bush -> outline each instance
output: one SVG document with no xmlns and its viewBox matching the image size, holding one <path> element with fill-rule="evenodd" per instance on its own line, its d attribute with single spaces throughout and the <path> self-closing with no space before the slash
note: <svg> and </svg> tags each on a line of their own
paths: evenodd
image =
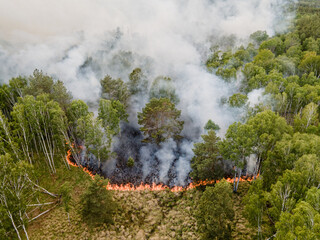
<svg viewBox="0 0 320 240">
<path fill-rule="evenodd" d="M 199 203 L 199 208 L 198 212 L 196 216 L 199 226 L 200 232 L 202 236 L 202 239 L 231 239 L 232 226 L 232 222 L 234 217 L 233 202 L 231 197 L 232 195 L 232 190 L 230 184 L 223 180 L 215 185 L 215 187 L 207 187 L 202 196 Z"/>
<path fill-rule="evenodd" d="M 113 223 L 113 216 L 119 206 L 113 201 L 111 192 L 107 190 L 105 186 L 107 185 L 108 181 L 97 175 L 96 175 L 94 179 L 89 186 L 85 193 L 81 197 L 80 202 L 82 206 L 81 210 L 81 214 L 83 218 L 87 223 L 93 225 L 97 225 L 105 223 L 108 224 Z"/>
</svg>

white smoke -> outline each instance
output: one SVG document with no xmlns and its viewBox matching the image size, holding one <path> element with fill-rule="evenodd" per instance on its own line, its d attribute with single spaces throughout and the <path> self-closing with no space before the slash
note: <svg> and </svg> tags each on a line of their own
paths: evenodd
<svg viewBox="0 0 320 240">
<path fill-rule="evenodd" d="M 155 154 L 155 155 L 158 159 L 160 161 L 160 165 L 159 178 L 160 182 L 167 182 L 168 180 L 168 174 L 169 170 L 173 163 L 176 157 L 175 154 L 176 149 L 177 151 L 177 146 L 176 142 L 172 139 L 171 138 L 166 141 L 160 144 L 160 148 Z"/>
<path fill-rule="evenodd" d="M 180 148 L 181 150 L 179 158 L 176 166 L 179 170 L 177 174 L 177 179 L 176 185 L 184 185 L 189 173 L 191 170 L 190 164 L 190 160 L 193 156 L 194 154 L 192 150 L 193 148 L 193 142 L 188 141 L 184 141 L 181 145 Z"/>
<path fill-rule="evenodd" d="M 0 0 L 0 82 L 6 82 L 12 77 L 19 75 L 29 75 L 37 68 L 63 81 L 74 97 L 89 101 L 95 101 L 99 96 L 100 87 L 99 80 L 107 74 L 127 81 L 128 75 L 134 68 L 139 67 L 145 72 L 150 82 L 158 75 L 166 75 L 173 79 L 180 101 L 178 108 L 182 110 L 183 119 L 188 119 L 182 134 L 195 142 L 199 136 L 188 124 L 201 128 L 210 118 L 219 125 L 222 135 L 235 119 L 233 111 L 221 107 L 219 101 L 223 96 L 230 95 L 236 87 L 234 84 L 227 84 L 214 75 L 207 72 L 203 63 L 211 45 L 223 36 L 235 35 L 238 42 L 243 42 L 252 33 L 258 30 L 265 30 L 271 35 L 288 27 L 283 13 L 284 5 L 292 0 L 163 0 L 159 1 L 141 0 L 119 0 L 115 1 L 89 0 L 31 0 L 27 1 L 17 0 Z M 192 154 L 189 150 L 185 149 L 185 157 L 181 157 L 176 165 L 183 170 L 177 175 L 180 182 L 189 170 L 188 162 Z M 166 155 L 170 163 L 174 144 L 168 149 L 161 148 L 159 156 Z M 147 159 L 147 149 L 141 149 L 143 158 Z M 167 172 L 167 165 L 162 161 L 162 171 Z M 145 175 L 148 167 L 147 161 L 143 171 Z M 135 110 L 140 111 L 143 106 L 135 106 Z M 145 99 L 137 102 L 146 103 Z M 165 177 L 164 173 L 160 173 L 161 177 Z"/>
</svg>

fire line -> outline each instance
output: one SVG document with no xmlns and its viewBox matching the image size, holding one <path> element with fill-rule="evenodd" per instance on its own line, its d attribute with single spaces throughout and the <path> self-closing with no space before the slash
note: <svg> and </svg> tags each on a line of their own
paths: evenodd
<svg viewBox="0 0 320 240">
<path fill-rule="evenodd" d="M 217 183 L 221 180 L 206 180 L 204 181 L 200 181 L 196 183 L 191 182 L 187 187 L 177 186 L 175 186 L 171 188 L 168 186 L 162 184 L 158 184 L 154 183 L 150 185 L 151 184 L 147 184 L 141 183 L 140 185 L 136 186 L 130 183 L 117 185 L 119 184 L 113 184 L 109 183 L 106 187 L 107 190 L 126 191 L 143 191 L 147 190 L 154 191 L 158 191 L 169 190 L 173 192 L 178 192 L 190 190 L 200 186 L 204 186 L 215 183 Z M 68 164 L 71 166 L 76 167 L 80 167 L 85 172 L 94 180 L 95 174 L 90 171 L 87 167 L 79 166 L 75 163 L 71 161 L 72 154 L 70 148 L 67 153 L 66 159 Z M 254 180 L 254 178 L 252 177 L 240 177 L 239 181 L 242 182 L 248 181 L 250 182 Z M 227 182 L 232 183 L 234 183 L 234 179 L 237 183 L 238 179 L 239 178 L 233 179 L 235 178 L 224 178 Z M 257 178 L 260 175 L 258 174 Z"/>
</svg>

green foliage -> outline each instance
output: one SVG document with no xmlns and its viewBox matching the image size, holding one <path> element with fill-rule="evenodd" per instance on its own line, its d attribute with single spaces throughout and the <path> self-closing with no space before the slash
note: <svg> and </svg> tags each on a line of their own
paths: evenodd
<svg viewBox="0 0 320 240">
<path fill-rule="evenodd" d="M 0 229 L 2 228 L 2 231 L 0 230 L 0 234 L 4 235 L 7 237 L 12 237 L 14 230 L 20 240 L 20 229 L 17 227 L 22 227 L 24 232 L 27 238 L 26 226 L 28 222 L 25 216 L 28 207 L 27 205 L 31 203 L 31 201 L 37 197 L 37 192 L 33 189 L 33 185 L 30 180 L 30 174 L 32 170 L 32 166 L 23 161 L 15 162 L 11 157 L 10 154 L 0 155 L 0 179 L 1 183 L 0 188 L 0 212 L 5 215 L 1 215 L 0 222 Z"/>
<path fill-rule="evenodd" d="M 305 73 L 309 73 L 313 72 L 316 77 L 319 78 L 320 76 L 320 56 L 315 53 L 317 52 L 307 52 L 301 62 L 299 66 L 300 70 L 304 72 Z"/>
<path fill-rule="evenodd" d="M 266 110 L 259 113 L 249 119 L 246 123 L 254 130 L 253 134 L 248 136 L 253 143 L 252 153 L 256 154 L 257 160 L 255 171 L 256 175 L 260 169 L 261 162 L 263 162 L 267 157 L 268 151 L 272 150 L 277 142 L 282 139 L 284 134 L 292 134 L 292 127 L 287 124 L 286 120 L 270 110 Z M 261 170 L 264 171 L 264 169 Z"/>
<path fill-rule="evenodd" d="M 60 192 L 62 200 L 62 203 L 64 208 L 67 213 L 69 213 L 70 209 L 70 203 L 72 200 L 71 194 L 72 190 L 72 187 L 69 182 L 65 182 L 62 186 L 61 184 Z"/>
<path fill-rule="evenodd" d="M 259 51 L 259 52 L 255 57 L 253 63 L 257 65 L 258 66 L 263 67 L 266 71 L 268 74 L 274 67 L 275 69 L 275 61 L 274 63 L 275 55 L 268 49 L 263 49 Z"/>
<path fill-rule="evenodd" d="M 263 239 L 264 235 L 263 234 L 263 224 L 265 223 L 264 218 L 264 217 L 266 210 L 266 202 L 262 181 L 261 179 L 256 179 L 252 184 L 247 194 L 244 199 L 245 206 L 244 210 L 244 214 L 247 219 L 252 227 L 256 228 L 257 232 L 257 238 L 259 239 Z"/>
<path fill-rule="evenodd" d="M 101 97 L 104 99 L 112 100 L 116 100 L 120 101 L 126 108 L 128 106 L 129 102 L 130 93 L 128 89 L 127 84 L 123 82 L 120 78 L 118 79 L 113 79 L 111 76 L 107 75 L 107 76 L 100 80 L 101 88 Z"/>
<path fill-rule="evenodd" d="M 6 84 L 0 85 L 0 109 L 6 117 L 10 119 L 11 118 L 10 113 L 15 103 L 17 102 L 18 98 L 23 96 L 23 90 L 27 85 L 27 79 L 23 77 L 19 76 L 20 77 L 13 78 L 9 80 L 9 84 Z"/>
<path fill-rule="evenodd" d="M 127 162 L 127 166 L 131 168 L 134 166 L 135 162 L 133 158 L 131 157 L 129 157 Z"/>
<path fill-rule="evenodd" d="M 295 131 L 311 133 L 317 134 L 319 130 L 318 128 L 319 120 L 319 115 L 317 111 L 318 110 L 318 106 L 312 102 L 306 106 L 302 111 L 301 114 L 297 114 L 294 119 L 294 125 Z"/>
<path fill-rule="evenodd" d="M 268 49 L 272 52 L 277 56 L 283 53 L 284 51 L 285 46 L 282 40 L 278 37 L 274 37 L 261 43 L 260 48 L 260 50 L 264 49 Z"/>
<path fill-rule="evenodd" d="M 175 91 L 175 87 L 174 86 L 171 78 L 167 77 L 159 76 L 152 83 L 149 95 L 150 99 L 155 98 L 159 99 L 161 98 L 165 98 L 170 99 L 171 102 L 175 104 L 179 103 L 179 99 Z"/>
<path fill-rule="evenodd" d="M 143 126 L 140 129 L 146 137 L 143 141 L 150 142 L 154 142 L 158 144 L 170 138 L 180 138 L 179 134 L 183 128 L 184 122 L 178 120 L 181 114 L 181 111 L 176 109 L 174 104 L 169 99 L 165 98 L 159 98 L 161 99 L 152 98 L 148 104 L 143 108 L 141 113 L 138 113 L 138 123 Z"/>
<path fill-rule="evenodd" d="M 250 35 L 250 39 L 254 41 L 257 45 L 260 45 L 262 42 L 267 40 L 269 36 L 268 35 L 266 31 L 257 31 L 255 32 Z"/>
<path fill-rule="evenodd" d="M 106 190 L 105 186 L 107 185 L 108 181 L 104 179 L 97 175 L 96 175 L 93 181 L 91 182 L 86 191 L 81 197 L 81 201 L 80 202 L 82 206 L 81 209 L 81 214 L 83 218 L 88 224 L 95 225 L 99 225 L 104 223 L 109 224 L 113 223 L 113 216 L 118 208 L 117 204 L 113 201 L 112 197 L 112 193 L 110 191 Z"/>
<path fill-rule="evenodd" d="M 245 162 L 245 158 L 249 156 L 252 152 L 252 147 L 254 143 L 251 137 L 254 131 L 252 127 L 249 125 L 236 122 L 229 126 L 227 132 L 223 141 L 219 142 L 219 149 L 223 157 L 226 159 L 233 161 L 234 165 L 240 168 L 244 166 Z"/>
<path fill-rule="evenodd" d="M 102 121 L 103 126 L 106 132 L 110 132 L 113 135 L 117 135 L 120 131 L 120 120 L 127 121 L 128 114 L 127 114 L 124 106 L 120 101 L 116 100 L 111 101 L 109 100 L 101 99 L 99 105 L 99 110 L 98 108 L 99 113 L 98 116 Z"/>
<path fill-rule="evenodd" d="M 219 131 L 220 129 L 219 125 L 215 123 L 210 119 L 209 119 L 204 128 L 206 131 L 212 130 L 215 131 Z"/>
<path fill-rule="evenodd" d="M 35 97 L 36 97 L 43 94 L 47 94 L 50 100 L 53 100 L 59 103 L 60 107 L 65 110 L 66 110 L 71 101 L 72 97 L 65 87 L 62 81 L 54 81 L 53 78 L 36 69 L 33 73 L 33 75 L 28 78 L 28 86 L 23 89 L 24 96 L 25 95 L 31 95 Z"/>
<path fill-rule="evenodd" d="M 292 214 L 286 212 L 282 213 L 279 222 L 276 223 L 277 232 L 276 235 L 276 239 L 282 240 L 296 240 L 294 239 L 301 240 L 306 239 L 315 240 L 320 238 L 320 214 L 312 208 L 310 204 L 304 201 L 301 201 L 292 212 Z"/>
<path fill-rule="evenodd" d="M 283 174 L 286 169 L 292 169 L 294 166 L 294 162 L 305 154 L 319 154 L 320 150 L 320 137 L 316 135 L 312 134 L 296 133 L 292 136 L 285 134 L 283 138 L 275 144 L 272 152 L 270 151 L 267 158 L 263 163 L 263 171 L 264 183 L 266 190 L 276 181 L 277 177 Z"/>
<path fill-rule="evenodd" d="M 108 160 L 111 156 L 111 149 L 112 137 L 113 131 L 104 131 L 103 126 L 103 121 L 100 119 L 94 117 L 92 112 L 85 116 L 78 119 L 77 135 L 81 136 L 88 151 L 94 154 L 98 161 L 98 167 L 100 167 L 101 160 Z"/>
<path fill-rule="evenodd" d="M 233 204 L 232 199 L 232 191 L 229 183 L 223 180 L 215 185 L 214 187 L 207 187 L 202 196 L 199 202 L 198 206 L 199 210 L 196 216 L 199 225 L 199 229 L 202 237 L 202 239 L 231 239 L 232 223 L 234 216 Z"/>
<path fill-rule="evenodd" d="M 202 135 L 203 142 L 199 143 L 195 143 L 193 151 L 195 155 L 191 161 L 191 165 L 192 171 L 190 174 L 194 181 L 219 179 L 223 177 L 224 173 L 222 160 L 219 156 L 219 151 L 217 143 L 220 141 L 220 138 L 216 136 L 215 132 L 212 130 L 210 130 L 207 135 Z"/>
<path fill-rule="evenodd" d="M 240 93 L 237 93 L 233 94 L 230 98 L 229 96 L 228 102 L 231 107 L 239 108 L 244 106 L 246 103 L 248 99 L 249 98 L 245 95 Z"/>
<path fill-rule="evenodd" d="M 251 125 L 243 124 L 236 122 L 230 125 L 223 141 L 219 142 L 219 151 L 224 158 L 224 159 L 232 161 L 235 170 L 234 173 L 234 192 L 237 192 L 240 177 L 242 172 L 242 168 L 246 165 L 246 159 L 253 151 L 253 145 L 254 143 L 252 137 L 254 134 L 254 130 Z M 236 179 L 238 173 L 238 180 L 236 184 Z"/>
<path fill-rule="evenodd" d="M 145 76 L 140 68 L 136 68 L 130 73 L 129 77 L 128 88 L 131 94 L 132 95 L 139 94 L 143 94 L 147 92 L 148 88 L 148 84 L 147 77 Z"/>
<path fill-rule="evenodd" d="M 218 76 L 221 76 L 222 79 L 228 81 L 230 81 L 232 79 L 236 79 L 236 68 L 225 68 L 219 67 L 216 72 L 217 77 Z"/>
<path fill-rule="evenodd" d="M 304 39 L 311 37 L 312 37 L 315 39 L 320 38 L 320 15 L 318 14 L 314 14 L 312 15 L 305 15 L 298 19 L 296 25 L 300 38 L 304 41 Z"/>
</svg>

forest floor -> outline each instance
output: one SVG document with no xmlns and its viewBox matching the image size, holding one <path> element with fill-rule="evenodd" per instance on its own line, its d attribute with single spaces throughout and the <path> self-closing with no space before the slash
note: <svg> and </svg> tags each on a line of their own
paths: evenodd
<svg viewBox="0 0 320 240">
<path fill-rule="evenodd" d="M 73 183 L 72 201 L 69 213 L 69 218 L 63 206 L 58 206 L 47 214 L 37 219 L 29 225 L 28 231 L 30 239 L 108 239 L 137 239 L 141 240 L 146 239 L 191 239 L 200 239 L 197 229 L 197 224 L 194 215 L 198 201 L 201 197 L 202 191 L 198 190 L 191 190 L 174 193 L 170 191 L 114 191 L 113 197 L 120 207 L 114 218 L 114 224 L 97 227 L 91 227 L 82 221 L 79 211 L 78 212 L 80 195 L 84 192 L 86 184 L 90 178 L 79 169 L 74 168 L 67 174 L 60 172 L 61 176 L 49 179 L 42 179 L 47 182 L 48 188 L 52 191 L 57 190 L 65 180 Z M 247 226 L 247 222 L 242 214 L 242 199 L 247 191 L 249 183 L 241 183 L 238 194 L 234 194 L 234 203 L 235 213 L 233 239 L 250 239 L 252 236 L 252 230 Z"/>
</svg>

